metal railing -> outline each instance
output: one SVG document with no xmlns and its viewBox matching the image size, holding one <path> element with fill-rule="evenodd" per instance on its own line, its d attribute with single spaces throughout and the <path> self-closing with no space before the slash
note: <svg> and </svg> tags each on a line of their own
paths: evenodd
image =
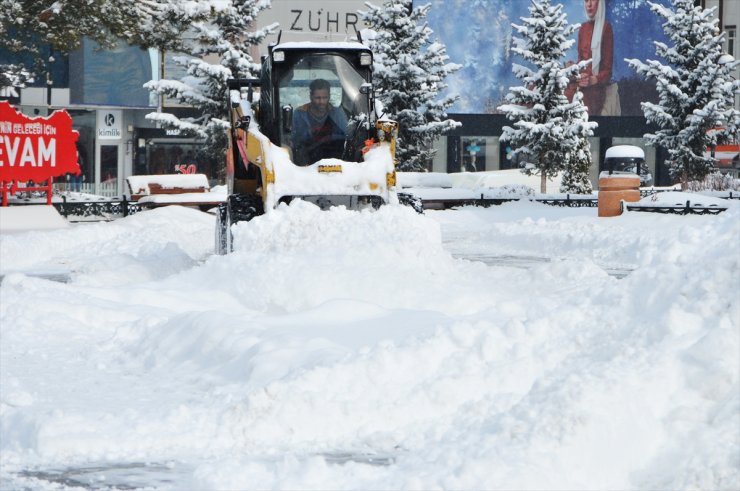
<svg viewBox="0 0 740 491">
<path fill-rule="evenodd" d="M 432 199 L 421 199 L 425 209 L 446 209 L 463 206 L 472 206 L 487 207 L 500 205 L 507 202 L 518 201 L 530 201 L 537 202 L 553 206 L 568 207 L 598 207 L 598 198 L 591 196 L 582 196 L 566 194 L 566 197 L 542 197 L 536 198 L 532 197 L 512 198 L 486 198 L 482 194 L 480 198 L 454 198 Z"/>
<path fill-rule="evenodd" d="M 685 204 L 666 205 L 664 204 L 641 204 L 635 203 L 633 204 L 622 202 L 621 206 L 622 211 L 641 212 L 687 215 L 691 214 L 702 215 L 715 215 L 727 210 L 727 206 L 716 205 L 704 206 L 700 204 L 692 205 L 689 199 Z"/>
<path fill-rule="evenodd" d="M 447 209 L 464 206 L 472 206 L 487 207 L 499 205 L 506 202 L 519 201 L 531 201 L 559 207 L 598 207 L 598 198 L 590 195 L 573 195 L 568 194 L 564 197 L 533 197 L 511 198 L 486 198 L 482 194 L 480 198 L 459 198 L 421 199 L 425 209 Z M 636 204 L 627 204 L 627 210 L 664 213 L 716 214 L 727 209 L 720 206 L 707 206 L 695 205 L 687 207 L 691 209 L 687 213 L 682 212 L 687 206 L 683 204 L 662 206 L 654 205 L 640 205 Z M 641 189 L 639 194 L 642 198 L 665 192 L 676 191 L 672 189 Z M 729 199 L 740 200 L 740 191 L 730 191 L 728 196 L 723 196 L 722 199 Z M 664 211 L 669 209 L 678 211 Z"/>
<path fill-rule="evenodd" d="M 93 182 L 83 181 L 85 182 L 72 182 L 66 181 L 55 182 L 53 185 L 55 192 L 62 193 L 68 192 L 95 195 L 113 199 L 119 195 L 117 180 L 112 180 L 101 182 L 97 185 Z"/>
<path fill-rule="evenodd" d="M 141 210 L 136 202 L 129 201 L 124 194 L 120 200 L 77 201 L 68 201 L 66 196 L 62 196 L 62 203 L 56 202 L 52 204 L 59 212 L 63 216 L 68 219 L 72 217 L 97 217 L 106 220 L 110 220 L 127 216 L 136 213 Z"/>
</svg>

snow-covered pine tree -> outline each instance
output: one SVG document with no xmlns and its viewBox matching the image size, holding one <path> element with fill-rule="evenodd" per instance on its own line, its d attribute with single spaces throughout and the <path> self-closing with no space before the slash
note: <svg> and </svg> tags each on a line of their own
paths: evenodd
<svg viewBox="0 0 740 491">
<path fill-rule="evenodd" d="M 694 4 L 694 0 L 673 0 L 673 10 L 657 3 L 650 3 L 652 11 L 665 20 L 663 27 L 671 45 L 655 41 L 656 54 L 668 63 L 648 59 L 646 63 L 636 59 L 626 60 L 639 74 L 656 81 L 659 98 L 659 103 L 642 102 L 645 119 L 661 128 L 656 132 L 644 136 L 649 145 L 664 147 L 669 152 L 667 162 L 672 177 L 680 182 L 683 190 L 687 189 L 689 181 L 702 181 L 713 169 L 717 160 L 704 156 L 705 151 L 732 138 L 737 138 L 740 125 L 740 113 L 734 107 L 734 98 L 740 91 L 740 82 L 733 77 L 732 72 L 739 62 L 723 52 L 723 35 L 719 31 L 713 8 L 708 10 Z M 721 131 L 708 131 L 719 127 Z"/>
<path fill-rule="evenodd" d="M 220 8 L 222 0 L 149 0 L 145 1 L 129 0 L 98 0 L 94 1 L 58 0 L 53 2 L 34 0 L 0 0 L 0 49 L 15 53 L 33 61 L 32 66 L 21 66 L 0 63 L 0 73 L 5 73 L 4 82 L 18 82 L 25 72 L 43 73 L 48 59 L 42 53 L 48 50 L 55 53 L 66 54 L 78 48 L 83 38 L 89 38 L 108 48 L 114 47 L 119 40 L 135 46 L 171 49 L 179 46 L 182 32 L 191 23 L 210 15 L 211 11 Z"/>
<path fill-rule="evenodd" d="M 592 162 L 590 144 L 588 138 L 593 135 L 593 129 L 597 124 L 588 122 L 588 110 L 582 100 L 582 92 L 576 92 L 571 103 L 563 107 L 566 118 L 567 138 L 573 145 L 567 153 L 565 168 L 562 175 L 560 189 L 561 193 L 585 194 L 592 194 L 593 188 L 589 176 L 589 172 Z"/>
<path fill-rule="evenodd" d="M 459 98 L 454 95 L 439 98 L 439 93 L 448 86 L 443 82 L 447 75 L 459 69 L 459 65 L 450 62 L 444 45 L 432 40 L 433 31 L 423 22 L 430 8 L 430 4 L 413 7 L 411 0 L 387 0 L 380 7 L 366 1 L 367 10 L 359 12 L 369 29 L 375 31 L 375 36 L 367 41 L 374 53 L 374 81 L 378 98 L 382 103 L 386 116 L 399 122 L 399 134 L 397 142 L 397 168 L 402 171 L 426 171 L 435 153 L 432 143 L 443 134 L 461 124 L 447 117 L 446 110 Z"/>
<path fill-rule="evenodd" d="M 0 89 L 7 88 L 25 87 L 26 82 L 33 81 L 33 78 L 30 72 L 23 66 L 19 64 L 6 64 L 4 65 L 0 64 Z"/>
<path fill-rule="evenodd" d="M 563 61 L 566 51 L 576 42 L 571 37 L 578 28 L 579 24 L 569 25 L 562 5 L 552 5 L 551 0 L 532 0 L 529 10 L 529 17 L 521 17 L 522 25 L 512 25 L 520 37 L 513 37 L 512 52 L 520 56 L 533 68 L 517 64 L 513 64 L 514 75 L 523 82 L 523 86 L 511 87 L 506 98 L 508 103 L 498 107 L 515 125 L 503 127 L 502 140 L 511 143 L 515 153 L 525 158 L 523 172 L 529 175 L 541 175 L 540 192 L 546 192 L 547 179 L 552 177 L 572 162 L 578 162 L 582 167 L 588 148 L 587 138 L 597 125 L 584 119 L 585 108 L 580 97 L 575 97 L 570 104 L 565 95 L 565 89 L 570 79 L 576 77 L 579 72 L 590 60 L 566 66 Z M 582 181 L 573 168 L 569 178 L 574 183 Z M 579 149 L 576 153 L 581 159 L 571 157 L 574 149 Z"/>
<path fill-rule="evenodd" d="M 207 22 L 195 23 L 192 28 L 194 45 L 190 47 L 193 57 L 180 56 L 175 58 L 176 63 L 186 68 L 187 74 L 180 80 L 161 80 L 148 82 L 145 86 L 150 90 L 173 99 L 196 110 L 198 116 L 181 118 L 169 113 L 156 112 L 147 114 L 146 118 L 160 123 L 162 127 L 179 129 L 184 134 L 205 139 L 203 152 L 212 159 L 223 160 L 227 146 L 226 131 L 228 127 L 227 80 L 231 78 L 249 78 L 258 77 L 260 65 L 254 62 L 249 52 L 250 47 L 261 43 L 267 35 L 275 31 L 277 23 L 258 30 L 253 29 L 258 13 L 270 6 L 270 0 L 228 0 L 228 6 L 218 11 Z M 206 57 L 219 60 L 215 63 L 207 62 Z"/>
</svg>

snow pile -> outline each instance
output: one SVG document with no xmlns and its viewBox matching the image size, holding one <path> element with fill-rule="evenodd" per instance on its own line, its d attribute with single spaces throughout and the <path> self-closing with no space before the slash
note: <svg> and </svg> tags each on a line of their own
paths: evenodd
<svg viewBox="0 0 740 491">
<path fill-rule="evenodd" d="M 53 206 L 45 205 L 22 205 L 24 206 L 0 207 L 0 233 L 8 233 L 25 231 L 30 228 L 41 229 L 58 229 L 67 227 L 69 224 L 58 212 Z"/>
<path fill-rule="evenodd" d="M 51 260 L 83 267 L 80 249 L 97 265 L 62 284 L 11 273 L 0 283 L 0 385 L 0 479 L 12 488 L 69 489 L 70 481 L 49 482 L 49 469 L 65 469 L 66 479 L 82 466 L 103 469 L 100 481 L 112 486 L 115 466 L 131 465 L 140 488 L 178 489 L 736 489 L 740 483 L 738 435 L 740 407 L 740 261 L 737 251 L 740 222 L 737 206 L 717 216 L 671 216 L 631 213 L 607 220 L 597 218 L 595 209 L 561 209 L 528 202 L 417 215 L 405 207 L 384 207 L 376 212 L 320 211 L 311 204 L 297 202 L 234 228 L 235 253 L 210 257 L 205 243 L 213 238 L 214 217 L 174 206 L 142 213 L 115 222 L 0 237 L 2 257 L 32 268 Z M 450 252 L 539 258 L 526 269 L 451 258 Z M 167 266 L 173 254 L 184 259 L 166 273 L 141 275 L 156 258 Z M 606 272 L 617 263 L 633 270 L 620 280 Z M 146 235 L 148 247 L 130 245 L 134 235 Z M 135 465 L 147 461 L 155 471 Z"/>
<path fill-rule="evenodd" d="M 224 275 L 232 277 L 229 283 L 232 294 L 238 295 L 248 307 L 262 310 L 268 306 L 293 311 L 316 306 L 333 299 L 351 298 L 392 307 L 421 306 L 438 309 L 469 309 L 471 303 L 482 301 L 485 292 L 476 292 L 472 285 L 469 298 L 449 298 L 447 281 L 454 279 L 463 289 L 469 281 L 464 278 L 467 270 L 459 271 L 448 252 L 442 248 L 439 228 L 436 223 L 418 216 L 410 207 L 382 207 L 377 211 L 352 212 L 339 207 L 323 212 L 315 205 L 295 200 L 289 207 L 284 205 L 250 222 L 237 224 L 234 228 L 235 253 L 223 260 L 210 262 L 208 266 L 216 269 L 210 277 L 218 279 L 211 286 L 218 289 Z"/>
<path fill-rule="evenodd" d="M 387 203 L 391 201 L 387 184 L 388 175 L 394 171 L 393 160 L 388 143 L 377 144 L 364 153 L 362 162 L 347 162 L 333 158 L 326 158 L 307 166 L 297 166 L 292 161 L 288 149 L 276 146 L 256 128 L 254 121 L 250 133 L 259 146 L 256 159 L 264 158 L 267 172 L 274 173 L 274 182 L 268 186 L 265 201 L 265 210 L 272 210 L 284 196 L 379 196 Z"/>
<path fill-rule="evenodd" d="M 33 230 L 17 234 L 0 236 L 0 274 L 66 269 L 81 282 L 102 283 L 113 285 L 166 277 L 170 274 L 191 267 L 204 257 L 212 252 L 213 246 L 212 234 L 204 233 L 204 229 L 212 227 L 214 222 L 213 216 L 179 207 L 173 207 L 140 213 L 119 221 L 81 224 L 52 232 Z"/>
</svg>

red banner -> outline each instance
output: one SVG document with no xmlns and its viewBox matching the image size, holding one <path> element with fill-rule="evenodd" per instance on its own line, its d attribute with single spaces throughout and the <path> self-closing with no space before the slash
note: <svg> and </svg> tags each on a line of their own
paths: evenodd
<svg viewBox="0 0 740 491">
<path fill-rule="evenodd" d="M 65 110 L 55 111 L 50 117 L 29 117 L 14 109 L 8 102 L 0 101 L 0 182 L 33 180 L 35 182 L 43 182 L 55 176 L 60 176 L 68 173 L 80 175 L 76 145 L 80 133 L 72 129 L 72 119 Z"/>
</svg>

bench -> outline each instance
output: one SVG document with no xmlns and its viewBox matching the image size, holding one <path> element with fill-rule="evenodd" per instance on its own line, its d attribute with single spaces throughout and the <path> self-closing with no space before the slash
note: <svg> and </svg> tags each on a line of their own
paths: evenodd
<svg viewBox="0 0 740 491">
<path fill-rule="evenodd" d="M 127 177 L 127 182 L 132 200 L 137 202 L 140 207 L 147 207 L 151 208 L 161 206 L 176 205 L 197 207 L 204 210 L 214 207 L 226 199 L 225 193 L 211 191 L 205 174 L 166 174 L 162 175 L 140 175 Z"/>
<path fill-rule="evenodd" d="M 162 175 L 144 175 L 128 176 L 127 182 L 132 200 L 136 201 L 145 196 L 164 194 L 204 193 L 210 190 L 207 178 L 204 174 L 164 174 Z"/>
</svg>

